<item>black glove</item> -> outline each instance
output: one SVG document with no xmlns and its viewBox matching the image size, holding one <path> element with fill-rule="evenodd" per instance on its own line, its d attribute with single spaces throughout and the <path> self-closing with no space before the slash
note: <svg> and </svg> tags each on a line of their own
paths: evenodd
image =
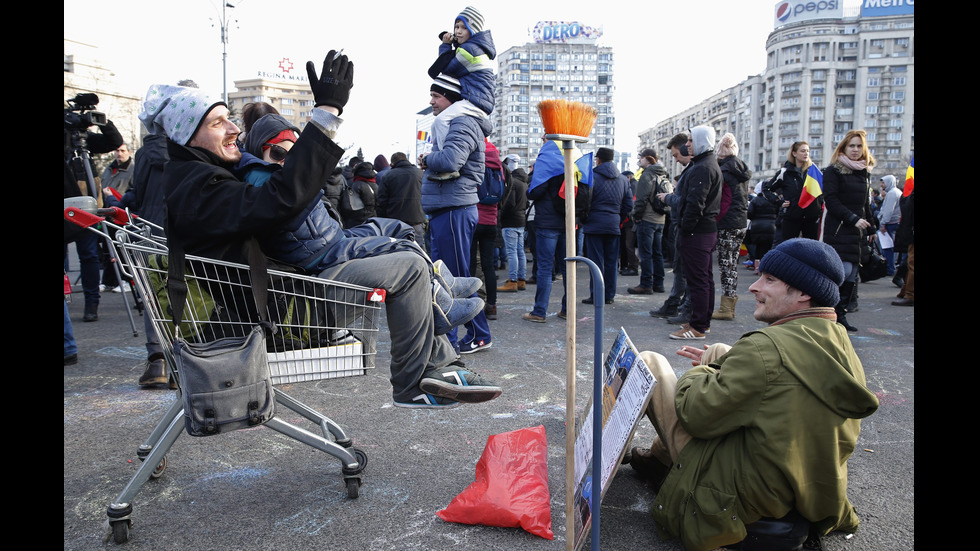
<svg viewBox="0 0 980 551">
<path fill-rule="evenodd" d="M 317 77 L 315 66 L 312 61 L 307 61 L 307 71 L 311 89 L 315 99 L 315 106 L 327 105 L 337 108 L 341 115 L 349 98 L 350 90 L 353 85 L 353 63 L 349 62 L 347 57 L 342 55 L 335 55 L 340 52 L 332 50 L 325 57 L 321 75 Z"/>
</svg>

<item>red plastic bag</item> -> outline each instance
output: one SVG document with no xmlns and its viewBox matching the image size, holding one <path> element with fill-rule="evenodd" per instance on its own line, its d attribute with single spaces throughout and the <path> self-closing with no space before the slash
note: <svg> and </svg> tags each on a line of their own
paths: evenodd
<svg viewBox="0 0 980 551">
<path fill-rule="evenodd" d="M 501 527 L 519 527 L 531 533 L 547 539 L 554 539 L 551 523 L 550 493 L 548 486 L 547 459 L 547 444 L 544 426 L 532 427 L 490 436 L 475 470 L 475 480 L 444 509 L 436 514 L 445 521 Z"/>
</svg>

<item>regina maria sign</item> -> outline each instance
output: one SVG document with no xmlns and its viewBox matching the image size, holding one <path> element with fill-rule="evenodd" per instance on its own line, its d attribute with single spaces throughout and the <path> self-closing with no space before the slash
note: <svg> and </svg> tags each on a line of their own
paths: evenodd
<svg viewBox="0 0 980 551">
<path fill-rule="evenodd" d="M 788 24 L 812 19 L 833 18 L 843 18 L 843 0 L 782 0 L 775 5 L 774 16 L 774 27 L 779 27 Z"/>
</svg>

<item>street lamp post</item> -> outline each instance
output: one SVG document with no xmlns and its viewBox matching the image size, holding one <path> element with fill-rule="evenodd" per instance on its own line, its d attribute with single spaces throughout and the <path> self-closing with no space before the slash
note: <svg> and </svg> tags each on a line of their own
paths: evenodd
<svg viewBox="0 0 980 551">
<path fill-rule="evenodd" d="M 235 8 L 235 6 L 228 2 L 223 2 L 220 24 L 221 29 L 220 36 L 223 50 L 222 57 L 223 77 L 222 81 L 223 87 L 223 101 L 227 104 L 228 102 L 227 83 L 227 54 L 228 32 L 228 26 L 229 22 L 226 13 L 226 8 Z"/>
</svg>

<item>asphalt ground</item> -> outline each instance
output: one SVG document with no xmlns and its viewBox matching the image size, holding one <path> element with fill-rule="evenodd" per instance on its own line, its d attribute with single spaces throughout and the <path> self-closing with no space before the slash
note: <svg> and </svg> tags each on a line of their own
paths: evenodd
<svg viewBox="0 0 980 551">
<path fill-rule="evenodd" d="M 493 402 L 444 411 L 410 410 L 392 407 L 386 338 L 380 338 L 376 369 L 360 377 L 283 385 L 286 392 L 335 419 L 369 457 L 358 499 L 348 499 L 338 460 L 262 427 L 206 438 L 179 437 L 167 456 L 167 469 L 161 478 L 149 481 L 135 498 L 128 550 L 194 549 L 481 550 L 556 550 L 565 548 L 564 488 L 565 428 L 565 321 L 555 317 L 562 286 L 557 280 L 546 324 L 534 324 L 519 319 L 533 304 L 534 286 L 523 292 L 498 294 L 498 320 L 491 322 L 493 347 L 464 357 L 467 366 L 503 387 L 503 395 Z M 64 549 L 113 548 L 105 512 L 139 466 L 136 450 L 174 399 L 173 391 L 139 389 L 145 355 L 142 319 L 136 316 L 138 336 L 134 336 L 120 293 L 103 293 L 99 322 L 83 323 L 81 286 L 76 285 L 69 308 L 79 349 L 78 364 L 64 367 Z M 824 550 L 914 549 L 914 309 L 891 306 L 897 287 L 885 279 L 859 285 L 859 310 L 847 319 L 861 330 L 850 335 L 866 371 L 869 388 L 880 398 L 880 410 L 864 421 L 857 449 L 849 462 L 849 495 L 863 523 L 851 539 L 836 533 L 824 538 Z M 553 541 L 520 530 L 445 522 L 435 515 L 474 480 L 474 468 L 490 435 L 542 425 L 546 431 Z M 640 549 L 681 550 L 679 542 L 661 540 L 648 514 L 655 493 L 627 466 L 620 468 L 602 503 L 600 547 L 607 551 Z M 691 364 L 674 353 L 680 343 L 667 338 L 673 327 L 647 313 L 661 305 L 666 295 L 628 295 L 625 288 L 638 284 L 638 277 L 619 277 L 615 304 L 605 306 L 602 350 L 606 351 L 622 325 L 639 348 L 663 352 L 681 375 Z M 594 312 L 591 306 L 578 304 L 576 405 L 584 409 L 592 386 Z M 743 332 L 762 326 L 752 318 L 751 272 L 741 268 L 735 321 L 714 321 L 707 342 L 735 342 Z M 645 418 L 636 430 L 635 443 L 645 445 L 655 433 Z M 578 268 L 578 299 L 588 295 L 588 272 Z M 279 409 L 285 420 L 305 424 L 296 414 Z"/>
</svg>

